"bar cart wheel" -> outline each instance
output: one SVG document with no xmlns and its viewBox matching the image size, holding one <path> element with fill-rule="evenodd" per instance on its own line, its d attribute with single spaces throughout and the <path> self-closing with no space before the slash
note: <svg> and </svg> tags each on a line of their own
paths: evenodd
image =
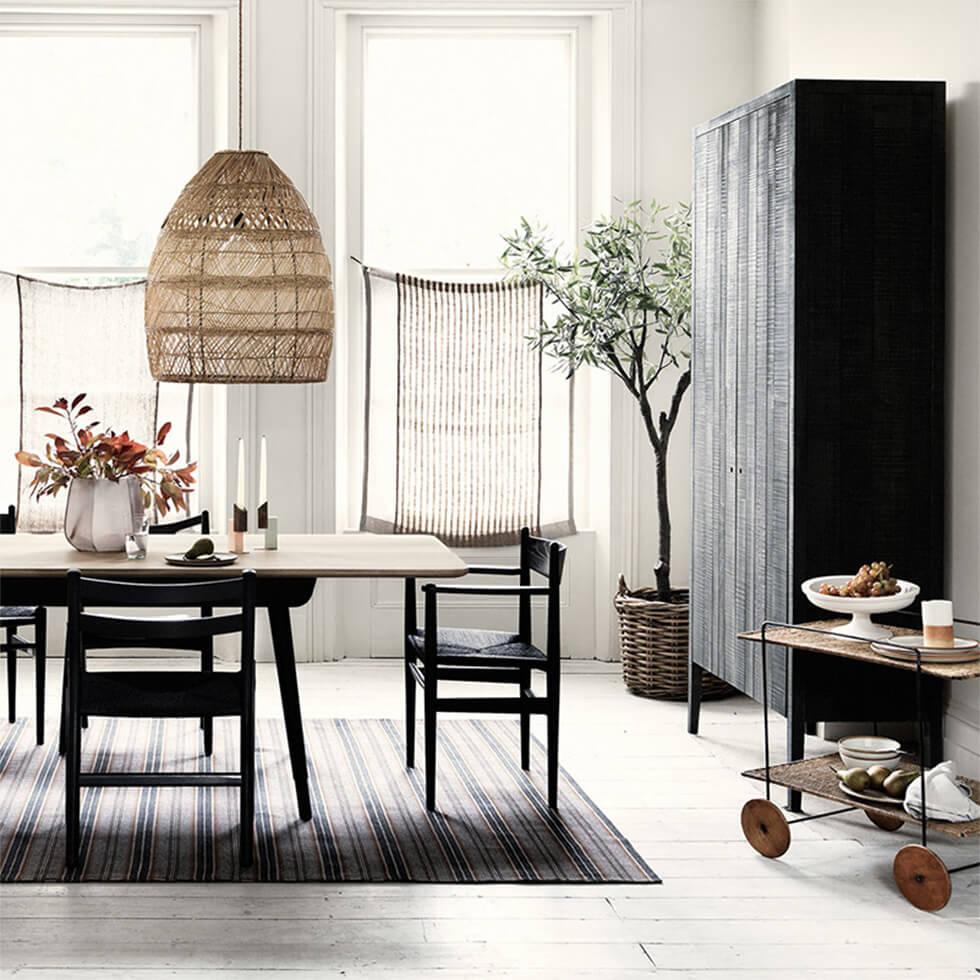
<svg viewBox="0 0 980 980">
<path fill-rule="evenodd" d="M 915 844 L 909 844 L 900 849 L 894 860 L 893 873 L 897 886 L 907 900 L 918 909 L 931 912 L 940 911 L 948 902 L 952 891 L 949 873 L 943 861 L 929 848 Z"/>
<path fill-rule="evenodd" d="M 777 858 L 785 854 L 790 845 L 791 837 L 789 825 L 781 810 L 769 800 L 759 799 L 751 799 L 743 807 L 741 813 L 741 827 L 747 842 L 759 853 L 769 858 Z"/>
<path fill-rule="evenodd" d="M 865 812 L 867 817 L 872 824 L 883 830 L 890 832 L 896 831 L 903 826 L 905 821 L 901 818 L 869 810 Z"/>
</svg>

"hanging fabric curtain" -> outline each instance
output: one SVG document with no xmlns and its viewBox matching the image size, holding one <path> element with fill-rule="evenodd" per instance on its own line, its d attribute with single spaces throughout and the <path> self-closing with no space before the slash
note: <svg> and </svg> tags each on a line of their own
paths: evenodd
<svg viewBox="0 0 980 980">
<path fill-rule="evenodd" d="M 365 268 L 367 361 L 366 368 L 365 435 L 361 530 L 388 533 L 429 533 L 454 546 L 498 546 L 517 543 L 522 525 L 549 536 L 574 534 L 572 477 L 572 383 L 552 372 L 542 372 L 542 355 L 527 343 L 542 318 L 542 294 L 539 286 L 504 283 L 440 282 Z"/>
<path fill-rule="evenodd" d="M 0 336 L 13 339 L 19 350 L 19 392 L 10 392 L 3 402 L 19 413 L 19 436 L 14 447 L 3 444 L 10 452 L 3 464 L 18 470 L 18 530 L 23 531 L 58 531 L 63 525 L 65 494 L 34 500 L 27 493 L 31 477 L 12 458 L 17 448 L 42 452 L 48 432 L 61 431 L 51 415 L 35 411 L 36 406 L 51 405 L 56 398 L 86 392 L 96 419 L 119 432 L 126 429 L 139 441 L 150 441 L 163 420 L 173 422 L 173 432 L 167 447 L 180 450 L 183 459 L 188 458 L 193 394 L 188 385 L 160 385 L 151 378 L 146 359 L 143 320 L 145 281 L 106 286 L 73 286 L 0 273 Z"/>
</svg>

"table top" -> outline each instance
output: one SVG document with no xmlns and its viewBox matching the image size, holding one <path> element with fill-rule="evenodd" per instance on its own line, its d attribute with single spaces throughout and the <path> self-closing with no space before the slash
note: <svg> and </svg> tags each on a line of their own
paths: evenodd
<svg viewBox="0 0 980 980">
<path fill-rule="evenodd" d="M 813 633 L 797 629 L 771 627 L 766 630 L 766 642 L 802 651 L 819 653 L 878 664 L 898 669 L 915 670 L 915 663 L 892 659 L 874 651 L 868 642 L 845 639 L 839 636 Z M 922 661 L 922 673 L 951 680 L 980 677 L 980 659 L 975 661 L 956 664 L 933 664 Z M 798 625 L 818 629 L 832 629 L 845 623 L 845 619 L 810 621 Z M 738 638 L 754 642 L 762 642 L 761 630 L 738 633 Z M 888 627 L 895 636 L 911 635 L 922 631 L 899 627 Z"/>
<path fill-rule="evenodd" d="M 427 535 L 325 534 L 279 534 L 279 549 L 271 552 L 260 547 L 263 538 L 258 534 L 249 537 L 249 553 L 241 555 L 235 565 L 197 569 L 167 565 L 163 556 L 184 551 L 196 539 L 193 534 L 150 536 L 145 560 L 131 560 L 123 553 L 80 552 L 71 547 L 61 533 L 43 534 L 20 533 L 0 536 L 0 577 L 47 578 L 64 576 L 72 567 L 89 574 L 109 575 L 114 578 L 166 577 L 183 578 L 199 575 L 211 578 L 235 576 L 245 569 L 254 569 L 259 577 L 294 578 L 446 578 L 466 575 L 467 565 L 437 538 Z M 216 551 L 227 551 L 227 536 L 211 535 Z"/>
</svg>

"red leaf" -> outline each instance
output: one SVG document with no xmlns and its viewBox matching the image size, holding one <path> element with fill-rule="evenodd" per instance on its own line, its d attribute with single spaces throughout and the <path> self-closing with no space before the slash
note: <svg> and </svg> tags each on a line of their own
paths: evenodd
<svg viewBox="0 0 980 980">
<path fill-rule="evenodd" d="M 73 410 L 85 399 L 86 395 L 84 392 L 80 394 L 76 395 L 71 404 L 71 409 Z"/>
<path fill-rule="evenodd" d="M 35 467 L 41 466 L 43 461 L 35 454 L 24 451 L 17 451 L 14 456 L 21 465 Z"/>
<path fill-rule="evenodd" d="M 166 437 L 172 429 L 172 422 L 167 422 L 162 425 L 157 434 L 156 441 L 157 445 L 162 445 Z"/>
<path fill-rule="evenodd" d="M 49 407 L 45 406 L 41 406 L 35 410 L 41 412 L 46 412 L 54 415 L 60 418 L 64 417 L 63 413 L 58 411 L 54 408 Z"/>
<path fill-rule="evenodd" d="M 75 414 L 79 417 L 93 410 L 91 406 L 85 405 Z"/>
<path fill-rule="evenodd" d="M 64 397 L 60 397 L 55 401 L 54 406 L 56 408 L 68 409 L 68 400 Z"/>
</svg>

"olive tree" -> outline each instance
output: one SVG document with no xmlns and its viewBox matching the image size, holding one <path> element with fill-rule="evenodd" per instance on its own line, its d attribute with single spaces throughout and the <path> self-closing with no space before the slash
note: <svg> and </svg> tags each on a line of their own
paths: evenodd
<svg viewBox="0 0 980 980">
<path fill-rule="evenodd" d="M 534 227 L 524 218 L 515 232 L 504 236 L 505 249 L 500 259 L 516 281 L 540 283 L 555 313 L 542 322 L 529 342 L 549 356 L 560 361 L 569 379 L 583 364 L 599 368 L 616 376 L 636 400 L 656 462 L 656 497 L 659 522 L 659 559 L 655 571 L 658 599 L 670 601 L 671 526 L 668 494 L 667 465 L 670 440 L 685 393 L 690 384 L 691 240 L 690 207 L 682 204 L 672 211 L 652 200 L 648 205 L 633 201 L 616 217 L 600 219 L 586 230 L 579 256 L 564 258 L 545 229 Z M 655 413 L 652 403 L 655 392 L 665 383 L 674 384 L 666 409 Z"/>
</svg>

